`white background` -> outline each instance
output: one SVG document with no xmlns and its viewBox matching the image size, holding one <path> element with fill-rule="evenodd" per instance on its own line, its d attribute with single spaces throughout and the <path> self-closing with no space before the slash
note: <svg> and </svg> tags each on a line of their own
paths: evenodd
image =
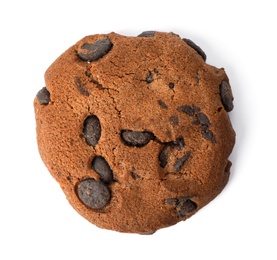
<svg viewBox="0 0 277 260">
<path fill-rule="evenodd" d="M 219 1 L 213 0 L 191 1 L 143 1 L 81 1 L 49 1 L 13 0 L 0 2 L 0 26 L 1 30 L 0 51 L 0 123 L 0 241 L 0 259 L 128 259 L 254 259 L 277 260 L 277 216 L 276 209 L 277 189 L 276 150 L 277 146 L 276 79 L 277 72 L 276 7 L 275 1 Z M 171 31 L 197 42 L 207 54 L 207 63 L 225 68 L 230 79 L 235 99 L 235 108 L 230 114 L 237 136 L 237 142 L 231 158 L 233 164 L 230 182 L 222 193 L 212 202 L 188 220 L 172 227 L 160 230 L 153 235 L 124 234 L 97 228 L 81 217 L 72 209 L 58 185 L 50 175 L 42 163 L 37 150 L 33 104 L 33 100 L 38 90 L 44 86 L 44 72 L 60 54 L 84 36 L 97 33 L 107 33 L 114 31 L 121 34 L 134 36 L 146 30 Z"/>
</svg>

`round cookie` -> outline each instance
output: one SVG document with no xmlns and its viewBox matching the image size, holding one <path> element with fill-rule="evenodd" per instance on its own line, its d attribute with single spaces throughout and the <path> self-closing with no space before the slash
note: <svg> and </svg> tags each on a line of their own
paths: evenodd
<svg viewBox="0 0 277 260">
<path fill-rule="evenodd" d="M 40 154 L 44 163 L 52 175 L 59 183 L 71 205 L 85 218 L 99 227 L 123 232 L 147 234 L 187 219 L 212 200 L 220 193 L 228 181 L 231 163 L 228 159 L 235 142 L 235 134 L 227 112 L 233 110 L 233 97 L 228 78 L 224 70 L 206 64 L 206 56 L 199 46 L 187 39 L 181 39 L 177 34 L 148 31 L 141 34 L 137 37 L 126 37 L 115 33 L 87 36 L 63 53 L 48 69 L 45 74 L 46 86 L 39 91 L 34 101 L 37 129 L 37 140 Z"/>
</svg>

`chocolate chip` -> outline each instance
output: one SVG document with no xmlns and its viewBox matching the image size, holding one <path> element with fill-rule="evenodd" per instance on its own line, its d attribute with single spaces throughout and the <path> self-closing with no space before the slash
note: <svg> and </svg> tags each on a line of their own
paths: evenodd
<svg viewBox="0 0 277 260">
<path fill-rule="evenodd" d="M 165 168 L 166 164 L 167 166 L 168 160 L 168 150 L 170 146 L 170 144 L 169 143 L 165 144 L 165 145 L 159 155 L 159 163 L 162 168 Z"/>
<path fill-rule="evenodd" d="M 88 144 L 92 146 L 96 146 L 100 138 L 101 134 L 101 127 L 100 122 L 97 116 L 93 115 L 89 116 L 88 116 L 84 122 L 83 134 L 85 139 L 87 143 Z"/>
<path fill-rule="evenodd" d="M 109 189 L 106 186 L 103 182 L 94 180 L 94 179 L 89 178 L 84 180 L 80 182 L 77 188 L 77 193 L 80 200 L 87 206 L 93 209 L 101 209 L 105 207 L 108 203 L 109 202 L 111 197 Z"/>
<path fill-rule="evenodd" d="M 182 137 L 178 137 L 176 140 L 169 143 L 171 146 L 178 150 L 182 150 L 184 148 L 185 144 L 184 138 Z"/>
<path fill-rule="evenodd" d="M 197 106 L 193 105 L 193 109 L 195 113 L 199 112 L 200 110 L 201 109 Z"/>
<path fill-rule="evenodd" d="M 230 173 L 230 169 L 232 165 L 232 162 L 228 160 L 226 166 L 224 170 L 224 172 L 229 174 Z"/>
<path fill-rule="evenodd" d="M 152 232 L 148 232 L 140 234 L 141 235 L 152 235 L 157 231 L 150 231 Z"/>
<path fill-rule="evenodd" d="M 186 213 L 190 213 L 196 210 L 197 208 L 197 204 L 191 200 L 189 199 L 185 199 L 187 200 L 179 200 L 176 207 L 177 213 L 179 218 L 183 218 L 188 214 Z"/>
<path fill-rule="evenodd" d="M 110 183 L 113 179 L 113 173 L 109 165 L 105 159 L 101 156 L 95 156 L 91 164 L 92 169 L 99 175 L 101 180 L 106 183 Z"/>
<path fill-rule="evenodd" d="M 131 177 L 136 180 L 140 178 L 141 176 L 138 174 L 134 172 L 131 172 Z"/>
<path fill-rule="evenodd" d="M 164 201 L 170 205 L 172 205 L 177 204 L 178 200 L 177 198 L 169 198 L 171 199 L 167 199 Z"/>
<path fill-rule="evenodd" d="M 50 99 L 50 92 L 45 88 L 47 87 L 43 87 L 37 94 L 36 96 L 39 103 L 43 105 L 47 105 L 51 100 Z"/>
<path fill-rule="evenodd" d="M 189 116 L 193 116 L 195 112 L 195 109 L 194 111 L 193 107 L 186 105 L 184 105 L 179 107 L 178 106 L 177 111 L 183 112 L 189 115 Z"/>
<path fill-rule="evenodd" d="M 178 117 L 174 116 L 171 116 L 169 119 L 172 125 L 178 125 L 179 124 L 179 120 Z"/>
<path fill-rule="evenodd" d="M 174 171 L 176 172 L 180 171 L 182 167 L 186 161 L 189 157 L 191 153 L 192 152 L 187 151 L 189 152 L 184 153 L 186 154 L 180 158 L 175 162 L 174 167 Z"/>
<path fill-rule="evenodd" d="M 214 143 L 216 142 L 216 140 L 212 131 L 207 128 L 209 127 L 205 126 L 202 126 L 201 128 L 202 136 L 206 139 Z"/>
<path fill-rule="evenodd" d="M 174 149 L 181 150 L 183 149 L 185 145 L 185 141 L 184 141 L 183 137 L 180 137 L 175 140 L 174 141 L 165 143 L 165 144 L 159 155 L 159 163 L 162 168 L 165 168 L 168 162 L 168 158 L 169 154 L 168 154 L 172 148 Z"/>
<path fill-rule="evenodd" d="M 95 43 L 84 43 L 78 51 L 78 55 L 82 60 L 87 61 L 95 61 L 101 58 L 109 52 L 113 45 L 110 39 L 106 38 L 106 39 L 96 41 Z"/>
<path fill-rule="evenodd" d="M 198 113 L 196 116 L 201 125 L 208 126 L 210 125 L 210 122 L 208 117 L 203 113 Z"/>
<path fill-rule="evenodd" d="M 158 103 L 162 108 L 167 109 L 168 108 L 166 104 L 161 100 L 158 100 Z"/>
<path fill-rule="evenodd" d="M 154 136 L 152 133 L 148 132 L 144 132 L 128 130 L 122 130 L 121 133 L 121 137 L 125 144 L 129 146 L 133 146 L 140 147 L 147 145 L 154 137 Z"/>
<path fill-rule="evenodd" d="M 234 107 L 233 102 L 233 96 L 231 88 L 228 82 L 226 81 L 222 81 L 220 85 L 220 91 L 221 101 L 226 111 L 228 112 L 232 111 Z"/>
<path fill-rule="evenodd" d="M 77 89 L 81 94 L 85 96 L 89 96 L 89 94 L 88 90 L 84 88 L 81 82 L 81 79 L 79 77 L 75 77 L 74 79 L 75 85 Z"/>
<path fill-rule="evenodd" d="M 201 48 L 192 41 L 189 39 L 183 38 L 182 40 L 185 42 L 192 48 L 202 57 L 205 62 L 207 57 L 206 56 L 206 55 Z"/>
<path fill-rule="evenodd" d="M 136 37 L 153 37 L 155 35 L 156 31 L 145 31 L 143 32 Z"/>
<path fill-rule="evenodd" d="M 169 88 L 172 89 L 174 88 L 174 83 L 169 83 Z"/>
<path fill-rule="evenodd" d="M 153 82 L 154 80 L 154 76 L 152 72 L 150 71 L 149 71 L 146 77 L 146 82 L 149 83 Z"/>
<path fill-rule="evenodd" d="M 172 206 L 175 206 L 175 210 L 177 211 L 177 215 L 179 218 L 183 218 L 188 214 L 186 213 L 190 213 L 196 210 L 197 208 L 197 204 L 190 199 L 192 197 L 184 196 L 180 196 L 182 197 L 166 199 L 165 202 Z"/>
</svg>

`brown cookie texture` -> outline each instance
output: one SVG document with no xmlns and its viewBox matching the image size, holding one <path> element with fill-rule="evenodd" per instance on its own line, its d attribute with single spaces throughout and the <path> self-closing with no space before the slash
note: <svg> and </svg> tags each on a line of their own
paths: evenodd
<svg viewBox="0 0 277 260">
<path fill-rule="evenodd" d="M 235 133 L 232 127 L 228 113 L 233 109 L 233 96 L 229 80 L 223 68 L 217 68 L 206 63 L 207 56 L 199 46 L 190 40 L 171 33 L 148 31 L 134 37 L 123 36 L 115 33 L 86 36 L 62 54 L 45 72 L 45 86 L 37 93 L 34 102 L 38 148 L 42 159 L 51 174 L 60 185 L 69 202 L 78 213 L 98 227 L 123 232 L 145 234 L 151 234 L 159 229 L 171 226 L 190 217 L 216 197 L 227 184 L 230 173 L 231 163 L 228 159 L 235 143 Z"/>
</svg>

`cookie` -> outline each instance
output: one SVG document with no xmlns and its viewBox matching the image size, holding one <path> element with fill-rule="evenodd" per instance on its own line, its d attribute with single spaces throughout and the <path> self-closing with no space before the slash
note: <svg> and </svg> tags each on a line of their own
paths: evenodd
<svg viewBox="0 0 277 260">
<path fill-rule="evenodd" d="M 235 143 L 235 133 L 232 127 L 228 113 L 233 109 L 233 96 L 228 78 L 223 68 L 217 68 L 206 63 L 206 55 L 201 48 L 189 39 L 182 39 L 177 34 L 150 31 L 142 33 L 136 37 L 127 37 L 115 33 L 94 35 L 85 37 L 67 50 L 45 72 L 45 86 L 37 94 L 34 101 L 38 147 L 42 159 L 49 171 L 60 185 L 69 202 L 78 213 L 92 223 L 102 228 L 123 232 L 150 234 L 161 228 L 167 227 L 189 218 L 216 197 L 227 184 L 230 173 L 231 163 L 228 159 Z"/>
</svg>

